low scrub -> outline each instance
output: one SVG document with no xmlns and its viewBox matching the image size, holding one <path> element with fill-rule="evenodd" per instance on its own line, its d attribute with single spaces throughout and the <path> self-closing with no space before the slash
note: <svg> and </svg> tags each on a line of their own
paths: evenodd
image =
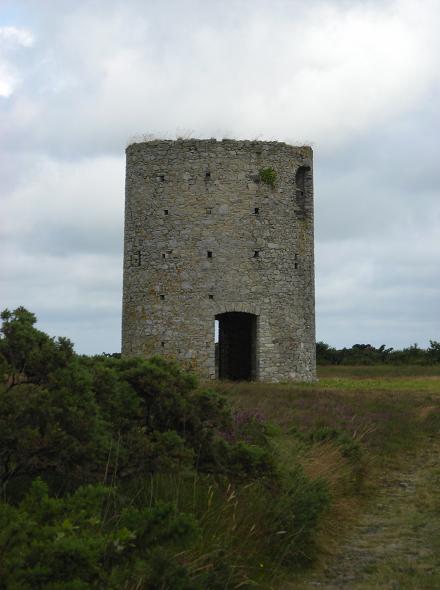
<svg viewBox="0 0 440 590">
<path fill-rule="evenodd" d="M 378 471 L 438 435 L 440 425 L 439 378 L 415 371 L 405 375 L 400 367 L 375 372 L 372 366 L 320 367 L 320 383 L 302 384 L 219 383 L 206 387 L 174 363 L 158 357 L 147 360 L 106 355 L 92 357 L 78 356 L 67 339 L 54 339 L 35 328 L 35 315 L 22 308 L 2 313 L 0 344 L 0 517 L 1 590 L 81 590 L 87 588 L 137 590 L 214 590 L 282 587 L 286 578 L 326 553 L 358 513 Z"/>
<path fill-rule="evenodd" d="M 322 518 L 331 505 L 331 494 L 323 478 L 311 477 L 300 463 L 297 449 L 292 449 L 288 462 L 278 453 L 278 431 L 256 411 L 235 411 L 223 394 L 199 386 L 194 376 L 161 358 L 123 359 L 113 356 L 84 357 L 76 355 L 68 339 L 53 339 L 35 328 L 36 316 L 21 307 L 12 312 L 4 311 L 0 342 L 0 484 L 2 495 L 0 506 L 0 552 L 2 558 L 0 590 L 80 590 L 88 588 L 139 590 L 219 589 L 270 585 L 288 567 L 309 563 L 316 555 L 316 540 Z M 303 445 L 314 445 L 314 441 L 301 441 Z"/>
</svg>

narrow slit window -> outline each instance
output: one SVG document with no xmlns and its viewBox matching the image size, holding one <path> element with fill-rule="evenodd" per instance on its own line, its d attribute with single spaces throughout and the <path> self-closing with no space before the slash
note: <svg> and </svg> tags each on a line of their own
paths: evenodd
<svg viewBox="0 0 440 590">
<path fill-rule="evenodd" d="M 205 210 L 206 214 L 208 215 L 212 214 L 212 209 L 211 207 L 207 207 Z"/>
<path fill-rule="evenodd" d="M 165 343 L 163 340 L 161 343 L 161 347 L 165 347 Z"/>
<path fill-rule="evenodd" d="M 259 215 L 260 210 L 258 209 L 260 208 L 256 207 L 254 209 L 254 213 L 255 215 Z"/>
<path fill-rule="evenodd" d="M 295 262 L 294 264 L 294 268 L 297 269 L 298 269 L 298 262 Z"/>
<path fill-rule="evenodd" d="M 210 171 L 206 171 L 205 174 L 205 179 L 209 180 L 211 177 L 211 173 Z"/>
<path fill-rule="evenodd" d="M 141 252 L 139 251 L 132 253 L 130 259 L 131 266 L 140 266 L 141 264 Z"/>
<path fill-rule="evenodd" d="M 207 257 L 208 259 L 212 259 L 213 255 L 213 252 L 211 251 L 207 251 Z"/>
<path fill-rule="evenodd" d="M 253 256 L 253 258 L 259 258 L 260 256 L 260 252 L 259 250 L 255 250 Z"/>
</svg>

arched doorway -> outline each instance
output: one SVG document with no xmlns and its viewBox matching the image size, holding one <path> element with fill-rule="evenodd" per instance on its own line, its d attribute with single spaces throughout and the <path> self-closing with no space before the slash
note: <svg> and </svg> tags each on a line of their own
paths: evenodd
<svg viewBox="0 0 440 590">
<path fill-rule="evenodd" d="M 218 323 L 219 338 L 218 345 L 218 379 L 241 380 L 256 380 L 256 356 L 257 316 L 251 313 L 237 312 L 226 312 L 214 316 Z"/>
</svg>

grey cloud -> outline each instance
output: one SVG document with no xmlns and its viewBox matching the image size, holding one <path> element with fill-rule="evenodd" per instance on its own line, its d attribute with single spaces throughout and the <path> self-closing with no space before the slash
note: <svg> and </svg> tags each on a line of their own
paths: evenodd
<svg viewBox="0 0 440 590">
<path fill-rule="evenodd" d="M 435 0 L 329 1 L 245 0 L 238 2 L 114 0 L 105 3 L 35 0 L 28 2 L 6 2 L 0 27 L 10 25 L 33 34 L 33 45 L 5 53 L 6 64 L 18 79 L 9 98 L 0 98 L 1 252 L 0 305 L 13 307 L 23 303 L 39 315 L 42 327 L 51 333 L 70 336 L 84 353 L 119 349 L 124 161 L 124 147 L 130 136 L 144 132 L 170 136 L 192 130 L 195 136 L 266 138 L 315 144 L 315 170 L 317 261 L 317 336 L 339 346 L 361 341 L 398 346 L 440 338 L 438 261 L 440 226 L 439 108 L 440 14 Z"/>
</svg>

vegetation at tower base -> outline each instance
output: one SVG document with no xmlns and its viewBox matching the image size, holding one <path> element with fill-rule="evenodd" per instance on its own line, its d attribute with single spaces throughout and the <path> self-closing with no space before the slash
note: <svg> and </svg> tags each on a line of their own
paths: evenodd
<svg viewBox="0 0 440 590">
<path fill-rule="evenodd" d="M 112 356 L 77 356 L 67 339 L 53 339 L 35 328 L 35 316 L 21 307 L 12 312 L 3 312 L 0 342 L 0 488 L 0 590 L 136 589 L 180 589 L 273 588 L 293 571 L 311 563 L 357 509 L 372 456 L 388 457 L 438 432 L 440 414 L 435 396 L 437 381 L 417 382 L 423 395 L 396 394 L 388 382 L 385 394 L 380 384 L 368 387 L 350 379 L 322 379 L 321 384 L 216 384 L 216 391 L 204 389 L 191 374 L 162 359 L 122 359 Z"/>
<path fill-rule="evenodd" d="M 302 564 L 313 555 L 314 538 L 320 518 L 331 501 L 324 482 L 308 478 L 297 460 L 288 470 L 281 467 L 276 455 L 271 428 L 255 414 L 235 413 L 222 395 L 199 387 L 192 375 L 158 357 L 146 360 L 77 356 L 68 339 L 55 340 L 35 328 L 36 316 L 22 308 L 2 313 L 0 416 L 0 482 L 3 498 L 0 508 L 1 589 L 158 588 L 171 589 L 220 588 L 274 576 L 272 571 L 286 564 Z"/>
</svg>

